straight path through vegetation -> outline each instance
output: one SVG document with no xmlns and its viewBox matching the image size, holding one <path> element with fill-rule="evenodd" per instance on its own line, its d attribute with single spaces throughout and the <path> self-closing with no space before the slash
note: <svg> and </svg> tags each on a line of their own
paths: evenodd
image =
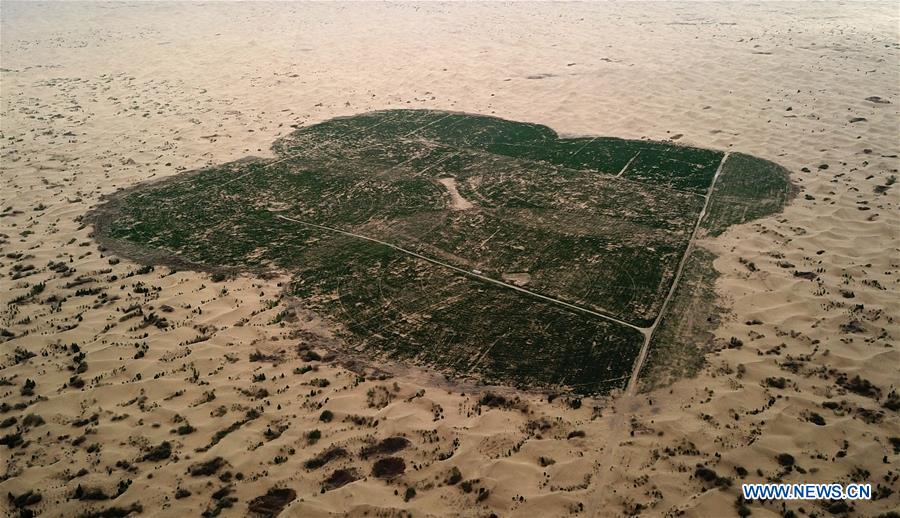
<svg viewBox="0 0 900 518">
<path fill-rule="evenodd" d="M 600 473 L 587 496 L 589 513 L 595 517 L 603 516 L 604 488 L 608 487 L 609 479 L 612 475 L 618 451 L 622 441 L 626 439 L 631 417 L 636 406 L 637 379 L 646 358 L 653 335 L 660 323 L 680 281 L 685 265 L 693 248 L 696 237 L 709 205 L 714 188 L 730 152 L 725 152 L 716 171 L 706 194 L 704 205 L 698 217 L 684 253 L 680 262 L 668 294 L 654 322 L 644 333 L 644 342 L 635 363 L 623 396 L 615 402 L 609 428 L 609 439 L 601 457 L 594 466 Z"/>
<path fill-rule="evenodd" d="M 660 323 L 671 300 L 675 293 L 681 278 L 687 261 L 693 249 L 695 240 L 707 211 L 717 181 L 729 156 L 729 152 L 725 152 L 711 182 L 706 194 L 704 204 L 697 219 L 693 230 L 677 269 L 670 289 L 653 323 L 644 334 L 644 341 L 634 367 L 626 389 L 626 394 L 633 395 L 636 390 L 638 376 L 647 355 L 652 337 Z"/>
<path fill-rule="evenodd" d="M 648 328 L 643 328 L 610 315 L 602 313 L 535 292 L 468 270 L 454 266 L 438 260 L 378 239 L 363 235 L 349 232 L 335 228 L 303 221 L 279 214 L 275 214 L 278 218 L 295 223 L 352 237 L 365 240 L 386 246 L 408 255 L 483 281 L 523 293 L 527 295 L 603 319 L 626 326 L 645 334 Z"/>
</svg>

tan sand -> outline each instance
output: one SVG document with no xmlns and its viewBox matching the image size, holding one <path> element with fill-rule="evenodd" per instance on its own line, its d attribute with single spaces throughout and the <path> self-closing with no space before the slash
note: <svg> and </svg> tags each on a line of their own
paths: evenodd
<svg viewBox="0 0 900 518">
<path fill-rule="evenodd" d="M 15 336 L 0 343 L 0 401 L 10 406 L 0 419 L 17 418 L 0 435 L 22 433 L 23 445 L 0 447 L 0 494 L 40 491 L 43 500 L 28 507 L 44 516 L 75 516 L 83 512 L 140 505 L 146 516 L 193 516 L 219 507 L 222 516 L 246 516 L 249 502 L 276 485 L 297 492 L 285 516 L 368 515 L 511 516 L 626 515 L 734 516 L 740 482 L 779 479 L 789 482 L 866 481 L 882 487 L 879 500 L 852 504 L 849 513 L 871 517 L 900 507 L 897 450 L 888 440 L 900 436 L 900 416 L 883 404 L 899 382 L 900 184 L 878 192 L 898 171 L 900 149 L 900 18 L 896 3 L 716 4 L 368 4 L 2 3 L 0 207 L 0 242 L 0 327 Z M 586 401 L 576 410 L 564 398 L 500 391 L 527 404 L 527 411 L 478 408 L 479 393 L 417 369 L 400 370 L 392 379 L 366 379 L 332 361 L 311 361 L 306 346 L 323 354 L 336 344 L 325 323 L 298 305 L 297 316 L 277 317 L 288 305 L 278 298 L 285 278 L 241 278 L 215 283 L 208 274 L 159 268 L 141 274 L 139 265 L 104 254 L 78 219 L 105 194 L 147 180 L 251 155 L 267 156 L 270 143 L 299 124 L 399 106 L 458 110 L 546 124 L 562 133 L 664 139 L 757 155 L 787 166 L 802 192 L 782 214 L 735 228 L 702 244 L 719 254 L 717 290 L 729 311 L 700 375 L 646 395 Z M 390 436 L 407 437 L 404 474 L 387 482 L 371 475 L 376 456 L 359 457 L 363 446 Z M 323 482 L 337 469 L 356 469 L 362 479 L 322 494 Z M 787 502 L 783 509 L 807 515 L 842 511 L 829 503 Z M 348 453 L 315 470 L 303 463 L 335 445 Z M 218 457 L 225 462 L 214 475 L 191 476 L 189 466 Z M 693 475 L 702 464 L 733 484 L 719 489 Z M 782 503 L 752 503 L 753 516 L 780 516 Z M 40 283 L 46 287 L 30 301 L 8 305 Z M 775 457 L 791 454 L 799 468 L 787 471 Z M 216 432 L 240 425 L 205 452 Z M 84 497 L 99 488 L 110 500 L 74 499 Z M 856 374 L 878 388 L 869 390 L 851 382 Z M 794 277 L 794 270 L 815 272 L 815 280 Z M 27 379 L 35 381 L 32 395 L 21 395 Z M 1 498 L 0 513 L 13 514 L 10 502 Z M 15 364 L 16 351 L 36 354 Z M 462 481 L 448 484 L 455 466 Z M 731 336 L 744 346 L 727 348 Z"/>
<path fill-rule="evenodd" d="M 450 196 L 450 207 L 455 210 L 466 210 L 472 208 L 474 205 L 460 194 L 457 187 L 455 178 L 448 178 L 440 178 L 438 181 L 447 191 Z"/>
</svg>

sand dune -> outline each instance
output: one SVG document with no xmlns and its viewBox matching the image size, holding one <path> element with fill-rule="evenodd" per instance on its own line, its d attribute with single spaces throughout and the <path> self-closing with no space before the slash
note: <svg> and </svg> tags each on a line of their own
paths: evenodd
<svg viewBox="0 0 900 518">
<path fill-rule="evenodd" d="M 900 312 L 900 172 L 900 39 L 897 3 L 716 4 L 360 4 L 2 3 L 0 121 L 0 363 L 0 493 L 21 497 L 0 500 L 2 512 L 70 516 L 113 508 L 148 515 L 262 515 L 283 507 L 285 516 L 566 516 L 570 515 L 731 516 L 746 507 L 756 516 L 849 514 L 872 517 L 900 508 L 898 407 Z M 269 156 L 269 143 L 300 125 L 372 110 L 402 107 L 459 110 L 545 124 L 567 134 L 663 139 L 757 155 L 787 166 L 801 192 L 782 214 L 737 227 L 702 244 L 717 254 L 717 292 L 728 311 L 699 375 L 647 394 L 579 402 L 496 387 L 508 405 L 479 404 L 485 389 L 446 381 L 439 374 L 394 365 L 391 376 L 363 363 L 351 371 L 327 323 L 280 296 L 285 277 L 220 279 L 205 273 L 143 267 L 100 250 L 79 218 L 105 194 L 146 181 L 251 155 Z M 792 482 L 871 481 L 879 499 L 867 502 L 740 503 L 740 481 L 778 480 Z M 697 466 L 712 469 L 723 481 L 705 481 Z"/>
</svg>

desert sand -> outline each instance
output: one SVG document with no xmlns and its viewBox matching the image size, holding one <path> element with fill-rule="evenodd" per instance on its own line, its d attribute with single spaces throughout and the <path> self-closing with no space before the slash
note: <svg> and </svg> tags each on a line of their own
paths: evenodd
<svg viewBox="0 0 900 518">
<path fill-rule="evenodd" d="M 726 516 L 879 515 L 900 509 L 900 350 L 900 184 L 900 9 L 896 3 L 347 4 L 1 3 L 0 89 L 0 412 L 0 511 L 5 515 L 75 516 L 105 511 L 153 516 L 244 515 L 284 507 L 283 516 L 624 516 Z M 281 295 L 284 276 L 217 278 L 201 272 L 146 268 L 100 249 L 81 218 L 102 196 L 139 183 L 251 155 L 268 156 L 271 142 L 301 124 L 397 106 L 457 110 L 545 124 L 563 133 L 658 139 L 753 154 L 787 166 L 800 193 L 781 214 L 736 227 L 701 244 L 716 254 L 718 304 L 727 309 L 699 375 L 650 392 L 581 401 L 496 387 L 507 407 L 479 404 L 486 388 L 459 384 L 415 367 L 343 364 L 328 323 Z M 878 498 L 869 502 L 740 502 L 740 482 L 871 482 Z"/>
</svg>

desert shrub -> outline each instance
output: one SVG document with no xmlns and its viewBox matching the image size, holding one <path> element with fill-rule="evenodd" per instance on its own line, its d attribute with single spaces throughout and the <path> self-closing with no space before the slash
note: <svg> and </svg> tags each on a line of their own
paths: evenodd
<svg viewBox="0 0 900 518">
<path fill-rule="evenodd" d="M 375 462 L 373 466 L 372 473 L 376 478 L 391 479 L 404 473 L 406 467 L 405 462 L 402 458 L 394 457 L 386 457 Z"/>
</svg>

